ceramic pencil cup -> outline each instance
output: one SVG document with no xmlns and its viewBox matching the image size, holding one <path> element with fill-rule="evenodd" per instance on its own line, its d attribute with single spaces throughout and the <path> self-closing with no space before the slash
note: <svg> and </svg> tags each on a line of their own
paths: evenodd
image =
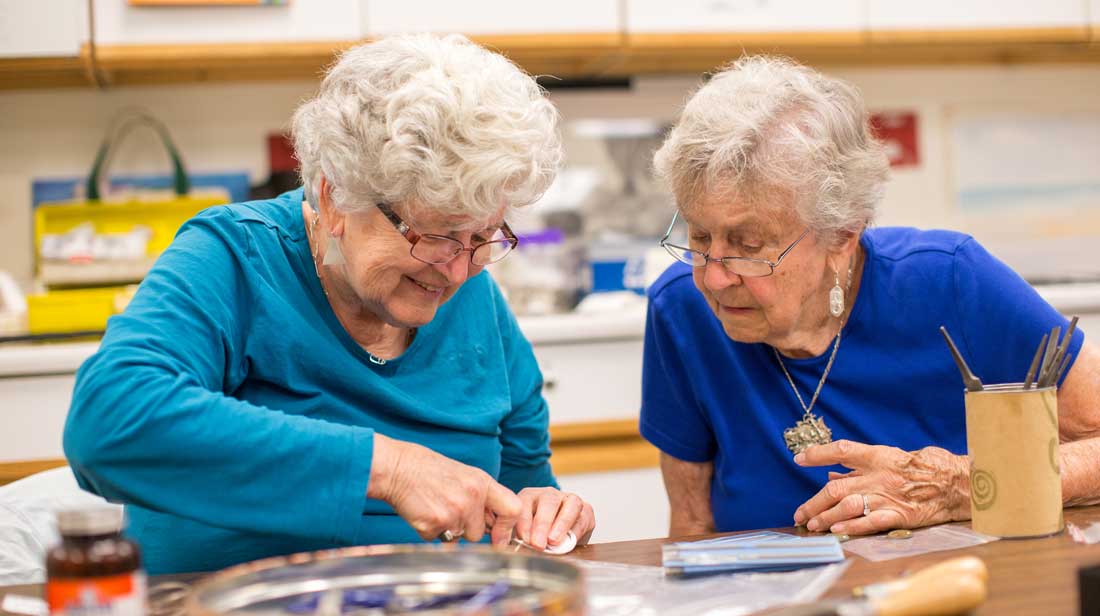
<svg viewBox="0 0 1100 616">
<path fill-rule="evenodd" d="M 1057 390 L 1053 387 L 1024 390 L 1021 384 L 987 385 L 983 391 L 965 393 L 966 424 L 970 471 L 972 527 L 976 532 L 1006 538 L 1023 538 L 1050 535 L 1062 531 L 1064 527 L 1060 469 L 1057 400 Z"/>
</svg>

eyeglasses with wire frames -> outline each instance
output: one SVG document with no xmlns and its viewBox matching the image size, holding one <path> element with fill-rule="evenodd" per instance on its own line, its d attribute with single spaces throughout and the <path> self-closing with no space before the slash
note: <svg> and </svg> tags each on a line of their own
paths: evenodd
<svg viewBox="0 0 1100 616">
<path fill-rule="evenodd" d="M 404 238 L 411 244 L 410 251 L 411 256 L 425 263 L 432 264 L 447 264 L 464 252 L 469 252 L 471 261 L 474 266 L 480 267 L 499 261 L 509 254 L 518 244 L 519 240 L 506 223 L 502 223 L 501 227 L 495 233 L 493 239 L 468 247 L 458 240 L 446 236 L 431 234 L 420 234 L 416 232 L 396 214 L 390 206 L 384 203 L 377 203 L 376 206 Z"/>
<path fill-rule="evenodd" d="M 668 242 L 679 216 L 676 212 L 665 234 L 660 241 L 660 245 L 672 256 L 679 261 L 696 268 L 703 267 L 709 262 L 717 262 L 722 264 L 729 273 L 744 277 L 764 277 L 772 275 L 783 260 L 809 232 L 809 227 L 791 244 L 784 250 L 774 262 L 764 259 L 745 257 L 731 257 L 711 258 L 709 254 Z"/>
</svg>

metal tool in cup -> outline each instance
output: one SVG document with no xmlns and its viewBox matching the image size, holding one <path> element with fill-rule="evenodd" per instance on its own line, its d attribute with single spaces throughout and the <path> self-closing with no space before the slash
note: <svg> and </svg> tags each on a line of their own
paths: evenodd
<svg viewBox="0 0 1100 616">
<path fill-rule="evenodd" d="M 967 390 L 971 392 L 982 391 L 983 387 L 981 380 L 971 371 L 945 327 L 941 326 L 940 331 L 948 345 L 954 360 L 961 374 Z"/>
</svg>

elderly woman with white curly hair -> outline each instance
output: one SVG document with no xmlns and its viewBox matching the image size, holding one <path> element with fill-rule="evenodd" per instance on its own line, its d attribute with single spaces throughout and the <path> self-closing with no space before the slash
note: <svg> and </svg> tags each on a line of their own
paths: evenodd
<svg viewBox="0 0 1100 616">
<path fill-rule="evenodd" d="M 549 464 L 548 417 L 540 373 L 530 346 L 484 266 L 506 257 L 518 242 L 505 221 L 514 208 L 534 202 L 553 180 L 562 157 L 557 113 L 535 81 L 509 62 L 461 37 L 393 37 L 348 50 L 328 72 L 316 97 L 302 104 L 293 117 L 293 136 L 304 188 L 273 199 L 211 208 L 188 222 L 148 275 L 124 314 L 112 319 L 99 351 L 80 368 L 65 434 L 65 452 L 82 486 L 127 506 L 130 524 L 151 573 L 208 570 L 268 555 L 339 546 L 457 538 L 507 543 L 515 535 L 539 548 L 569 540 L 587 541 L 595 525 L 592 508 L 579 497 L 559 491 Z"/>
<path fill-rule="evenodd" d="M 964 233 L 871 227 L 889 170 L 881 145 L 870 135 L 863 103 L 854 87 L 784 59 L 747 56 L 724 69 L 693 95 L 655 159 L 655 168 L 673 191 L 679 209 L 662 244 L 679 260 L 651 288 L 645 345 L 641 433 L 662 451 L 662 469 L 671 505 L 673 535 L 803 524 L 813 531 L 861 534 L 970 518 L 968 467 L 962 382 L 937 328 L 945 324 L 986 382 L 1019 382 L 1042 334 L 1067 322 L 1023 280 Z M 1059 388 L 1063 494 L 1067 504 L 1100 503 L 1100 356 L 1079 329 L 1068 346 L 1074 361 Z"/>
</svg>

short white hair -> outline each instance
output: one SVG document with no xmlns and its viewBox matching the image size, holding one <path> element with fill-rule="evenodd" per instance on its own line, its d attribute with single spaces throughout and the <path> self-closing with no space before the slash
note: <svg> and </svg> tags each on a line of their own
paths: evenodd
<svg viewBox="0 0 1100 616">
<path fill-rule="evenodd" d="M 725 67 L 691 97 L 669 136 L 653 158 L 655 171 L 673 193 L 682 208 L 704 194 L 718 190 L 763 205 L 776 205 L 773 194 L 790 198 L 799 218 L 828 244 L 857 233 L 873 222 L 890 170 L 882 145 L 872 136 L 862 98 L 854 86 L 781 57 L 745 56 Z"/>
<path fill-rule="evenodd" d="M 306 197 L 315 206 L 322 173 L 332 187 L 332 200 L 341 211 L 353 212 L 372 207 L 375 203 L 412 204 L 413 210 L 487 221 L 507 208 L 533 204 L 552 183 L 562 159 L 558 113 L 536 81 L 508 60 L 458 35 L 440 36 L 421 34 L 389 37 L 347 50 L 326 73 L 318 94 L 298 107 L 293 118 L 292 135 Z"/>
</svg>

